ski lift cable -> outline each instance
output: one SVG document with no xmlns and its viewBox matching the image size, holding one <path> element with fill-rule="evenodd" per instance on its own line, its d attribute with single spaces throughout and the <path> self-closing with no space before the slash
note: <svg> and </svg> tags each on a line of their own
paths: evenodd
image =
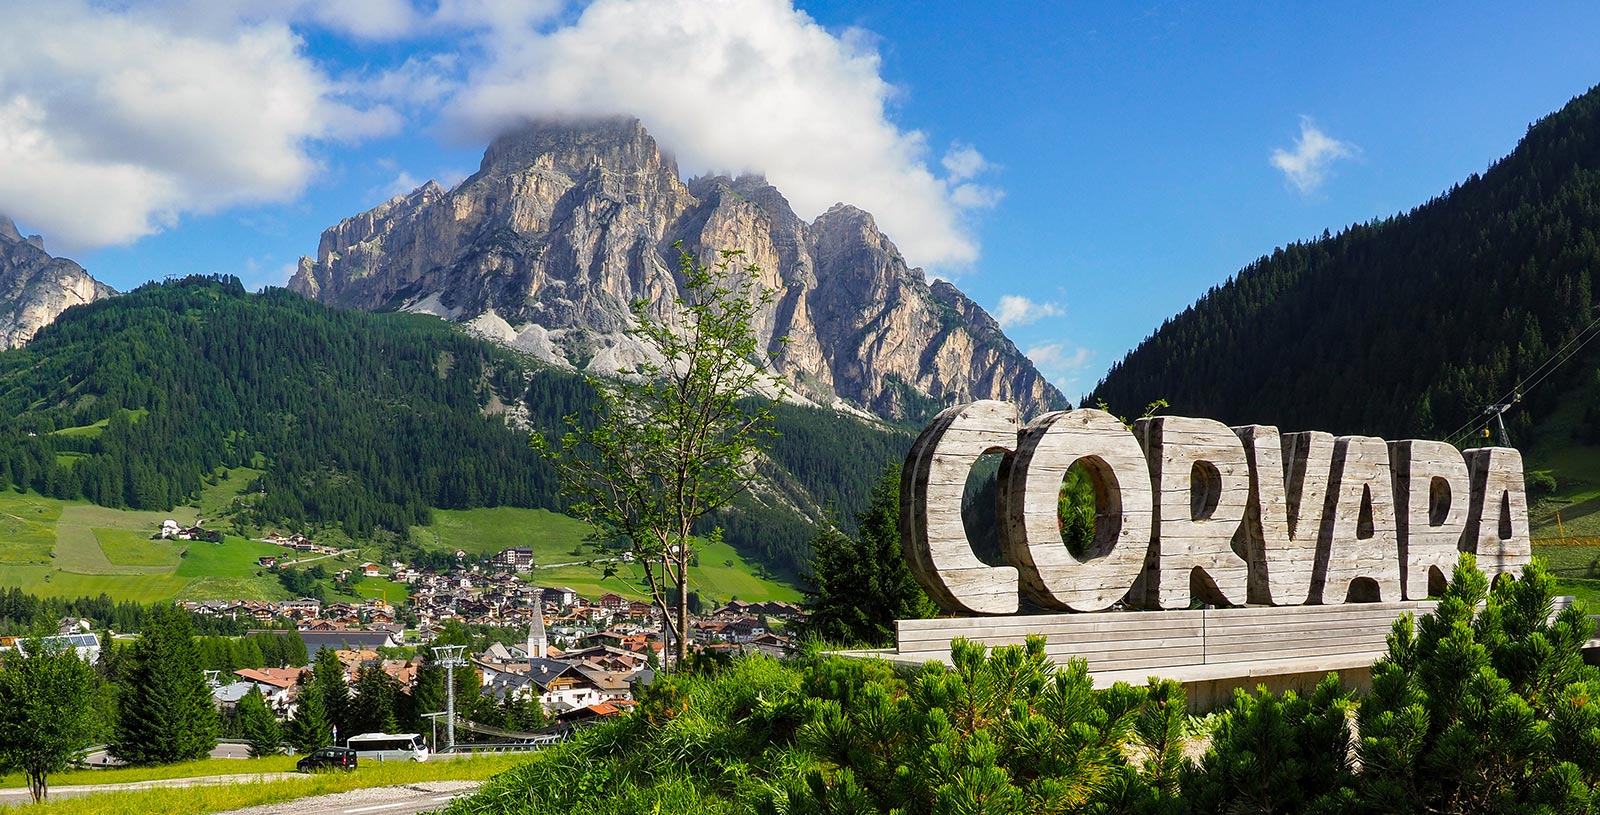
<svg viewBox="0 0 1600 815">
<path fill-rule="evenodd" d="M 1580 342 L 1578 350 L 1595 336 L 1594 330 L 1600 325 L 1600 315 L 1593 320 L 1564 345 L 1555 351 L 1542 363 L 1504 394 L 1490 404 L 1502 404 L 1512 400 L 1520 400 L 1521 392 L 1530 388 L 1526 383 L 1528 378 L 1542 374 L 1540 381 L 1551 371 L 1572 357 L 1561 358 L 1563 354 Z M 1480 427 L 1487 424 L 1486 420 L 1469 420 L 1445 438 L 1453 440 L 1460 435 L 1473 433 Z"/>
<path fill-rule="evenodd" d="M 1569 360 L 1585 345 L 1600 333 L 1594 331 L 1600 324 L 1600 316 L 1596 316 L 1591 322 L 1578 332 L 1565 344 L 1554 352 L 1542 363 L 1509 390 L 1490 404 L 1502 404 L 1510 400 L 1520 400 L 1522 392 L 1530 390 L 1532 385 L 1526 383 L 1528 379 L 1537 375 L 1540 382 L 1562 364 Z M 1445 438 L 1452 440 L 1464 434 L 1469 434 L 1488 424 L 1487 420 L 1469 420 Z M 1575 344 L 1579 344 L 1572 355 L 1562 358 L 1563 354 Z"/>
<path fill-rule="evenodd" d="M 1485 409 L 1483 417 L 1475 421 L 1471 420 L 1459 430 L 1446 438 L 1453 444 L 1457 438 L 1465 438 L 1494 422 L 1498 415 L 1503 414 L 1503 410 L 1495 411 L 1495 407 L 1511 404 L 1521 400 L 1523 394 L 1531 390 L 1546 379 L 1564 364 L 1577 356 L 1580 351 L 1598 336 L 1600 332 L 1591 330 L 1600 324 L 1600 317 L 1599 316 L 1534 371 L 1538 376 L 1531 380 L 1521 382 Z M 1553 365 L 1549 365 L 1576 342 L 1576 348 Z"/>
</svg>

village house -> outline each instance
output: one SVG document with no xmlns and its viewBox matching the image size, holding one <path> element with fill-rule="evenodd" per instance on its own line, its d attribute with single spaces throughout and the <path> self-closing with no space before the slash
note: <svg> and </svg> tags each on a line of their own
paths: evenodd
<svg viewBox="0 0 1600 815">
<path fill-rule="evenodd" d="M 527 572 L 533 567 L 533 552 L 531 548 L 525 547 L 516 547 L 502 550 L 493 556 L 491 560 L 491 566 L 500 569 L 506 569 L 516 572 Z"/>
<path fill-rule="evenodd" d="M 236 670 L 234 673 L 241 681 L 251 683 L 260 688 L 265 701 L 278 715 L 285 717 L 292 716 L 296 686 L 302 674 L 306 672 L 305 668 L 296 667 L 276 668 L 270 667 L 258 669 L 251 668 Z"/>
<path fill-rule="evenodd" d="M 794 649 L 788 638 L 767 631 L 741 644 L 741 653 L 755 653 L 779 659 L 785 658 L 793 655 Z"/>
</svg>

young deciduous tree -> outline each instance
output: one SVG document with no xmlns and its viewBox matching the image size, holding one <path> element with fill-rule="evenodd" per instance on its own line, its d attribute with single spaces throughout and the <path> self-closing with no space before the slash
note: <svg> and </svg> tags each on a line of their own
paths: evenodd
<svg viewBox="0 0 1600 815">
<path fill-rule="evenodd" d="M 831 523 L 826 523 L 810 543 L 813 551 L 811 587 L 807 592 L 807 631 L 829 642 L 882 646 L 893 642 L 896 620 L 933 617 L 938 610 L 911 573 L 902 550 L 899 524 L 901 467 L 895 464 L 886 470 L 871 494 L 868 505 L 857 515 L 858 531 L 854 537 L 845 534 Z"/>
<path fill-rule="evenodd" d="M 655 318 L 650 302 L 634 302 L 635 333 L 652 353 L 634 377 L 592 381 L 600 396 L 594 423 L 584 424 L 576 415 L 567 417 L 568 430 L 554 446 L 538 435 L 533 441 L 560 469 L 573 514 L 593 524 L 607 537 L 624 539 L 643 568 L 647 589 L 663 615 L 663 627 L 680 662 L 688 657 L 689 568 L 699 550 L 718 533 L 701 538 L 694 533 L 701 520 L 732 503 L 754 476 L 756 456 L 773 434 L 772 398 L 757 395 L 781 390 L 782 381 L 768 370 L 771 350 L 761 347 L 752 325 L 759 311 L 773 301 L 774 293 L 760 288 L 757 266 L 737 266 L 738 252 L 722 252 L 721 260 L 709 268 L 679 246 L 683 293 L 666 319 Z"/>
<path fill-rule="evenodd" d="M 24 644 L 25 652 L 13 650 L 0 657 L 0 772 L 19 770 L 25 773 L 34 802 L 48 797 L 48 775 L 65 769 L 90 742 L 95 728 L 92 703 L 98 681 L 93 669 L 69 647 L 53 647 L 35 639 Z"/>
<path fill-rule="evenodd" d="M 125 667 L 119 672 L 119 712 L 110 751 L 117 757 L 131 764 L 159 764 L 203 758 L 215 745 L 219 722 L 200 660 L 191 623 L 184 612 L 174 607 L 156 611 L 128 654 Z"/>
<path fill-rule="evenodd" d="M 266 703 L 258 687 L 251 689 L 237 704 L 237 716 L 244 738 L 247 742 L 249 755 L 253 758 L 276 755 L 281 752 L 283 737 L 282 730 L 275 716 Z"/>
</svg>

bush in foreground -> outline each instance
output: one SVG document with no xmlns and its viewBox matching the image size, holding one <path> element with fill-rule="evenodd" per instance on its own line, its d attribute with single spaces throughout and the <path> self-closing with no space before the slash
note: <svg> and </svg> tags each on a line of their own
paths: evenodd
<svg viewBox="0 0 1600 815">
<path fill-rule="evenodd" d="M 606 815 L 665 812 L 831 815 L 847 813 L 1131 813 L 1584 813 L 1600 809 L 1600 670 L 1584 665 L 1581 652 L 1594 627 L 1580 608 L 1553 613 L 1553 581 L 1539 563 L 1492 588 L 1466 555 L 1434 614 L 1396 622 L 1387 653 L 1373 668 L 1373 689 L 1359 699 L 1333 676 L 1303 693 L 1238 692 L 1229 708 L 1210 718 L 1210 741 L 1198 762 L 1185 759 L 1186 714 L 1182 687 L 1170 681 L 1095 690 L 1081 661 L 1059 668 L 1046 659 L 1043 640 L 989 650 L 958 640 L 949 665 L 899 669 L 879 661 L 810 656 L 787 663 L 751 656 L 713 673 L 667 677 L 649 690 L 635 714 L 594 728 L 496 778 L 477 795 L 452 804 L 452 815 L 515 813 Z"/>
</svg>

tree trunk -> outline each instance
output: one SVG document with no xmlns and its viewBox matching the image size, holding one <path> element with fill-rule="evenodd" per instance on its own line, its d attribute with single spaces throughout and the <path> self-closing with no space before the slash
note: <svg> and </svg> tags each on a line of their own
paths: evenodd
<svg viewBox="0 0 1600 815">
<path fill-rule="evenodd" d="M 676 622 L 677 630 L 677 640 L 675 644 L 676 658 L 680 666 L 687 664 L 688 652 L 688 634 L 689 624 L 687 595 L 688 575 L 686 559 L 681 565 L 678 582 L 678 596 L 677 600 L 678 612 Z"/>
<path fill-rule="evenodd" d="M 27 772 L 30 793 L 35 804 L 47 798 L 48 794 L 47 777 L 44 773 L 37 773 L 31 771 Z"/>
</svg>

